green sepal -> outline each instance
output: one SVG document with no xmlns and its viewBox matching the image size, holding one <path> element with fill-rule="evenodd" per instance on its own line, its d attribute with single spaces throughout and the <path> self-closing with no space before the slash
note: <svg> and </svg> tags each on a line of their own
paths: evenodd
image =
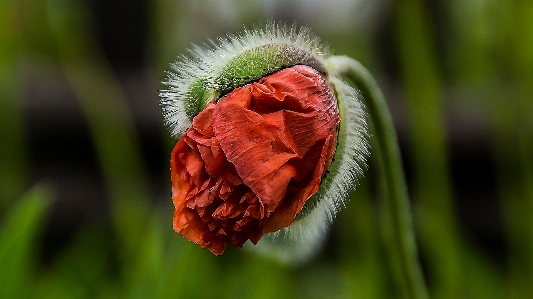
<svg viewBox="0 0 533 299">
<path fill-rule="evenodd" d="M 185 95 L 184 100 L 184 109 L 187 116 L 192 120 L 199 112 L 203 110 L 209 101 L 215 97 L 215 93 L 207 88 L 207 78 L 200 78 L 191 84 L 188 90 Z"/>
<path fill-rule="evenodd" d="M 185 95 L 185 113 L 191 119 L 204 109 L 208 102 L 226 94 L 237 88 L 258 80 L 263 77 L 285 68 L 297 65 L 307 65 L 325 74 L 325 69 L 322 62 L 306 51 L 289 44 L 268 44 L 244 51 L 225 64 L 217 74 L 214 74 L 213 78 L 200 78 L 193 82 L 189 87 Z"/>
</svg>

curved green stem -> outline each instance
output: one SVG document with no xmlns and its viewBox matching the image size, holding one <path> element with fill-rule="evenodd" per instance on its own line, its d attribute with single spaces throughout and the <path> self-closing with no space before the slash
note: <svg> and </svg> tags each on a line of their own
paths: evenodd
<svg viewBox="0 0 533 299">
<path fill-rule="evenodd" d="M 402 291 L 405 298 L 429 298 L 418 259 L 415 237 L 407 190 L 398 143 L 391 117 L 383 95 L 376 82 L 367 69 L 358 62 L 346 56 L 335 56 L 328 59 L 328 64 L 327 68 L 331 76 L 344 77 L 352 81 L 361 92 L 365 100 L 366 107 L 373 126 L 373 134 L 375 141 L 373 152 L 379 165 L 380 190 L 382 198 L 382 210 L 384 222 L 383 229 L 385 237 L 387 254 L 394 269 L 394 281 Z"/>
</svg>

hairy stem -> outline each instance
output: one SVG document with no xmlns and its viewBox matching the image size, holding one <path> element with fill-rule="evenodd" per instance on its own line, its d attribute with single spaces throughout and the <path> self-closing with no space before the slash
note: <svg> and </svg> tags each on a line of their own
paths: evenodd
<svg viewBox="0 0 533 299">
<path fill-rule="evenodd" d="M 384 223 L 383 228 L 386 244 L 387 253 L 394 271 L 394 281 L 402 292 L 405 298 L 428 298 L 428 294 L 418 260 L 415 237 L 412 221 L 412 217 L 398 143 L 391 117 L 383 95 L 376 82 L 367 69 L 358 62 L 346 56 L 335 56 L 328 59 L 328 70 L 331 76 L 345 77 L 355 84 L 362 93 L 373 127 L 373 135 L 375 139 L 373 152 L 379 166 L 378 173 L 380 180 L 380 190 L 382 198 L 382 210 Z"/>
</svg>

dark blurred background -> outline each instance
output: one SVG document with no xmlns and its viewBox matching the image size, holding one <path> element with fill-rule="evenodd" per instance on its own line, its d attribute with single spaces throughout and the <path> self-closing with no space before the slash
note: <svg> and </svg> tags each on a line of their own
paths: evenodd
<svg viewBox="0 0 533 299">
<path fill-rule="evenodd" d="M 533 110 L 533 2 L 529 1 L 439 1 L 407 0 L 254 1 L 222 0 L 204 1 L 0 0 L 0 212 L 1 217 L 0 265 L 0 297 L 79 298 L 107 297 L 176 298 L 393 298 L 395 294 L 380 232 L 375 194 L 374 161 L 369 160 L 369 171 L 332 227 L 324 248 L 304 265 L 290 267 L 241 249 L 229 249 L 220 259 L 186 241 L 173 232 L 168 159 L 174 143 L 163 123 L 158 104 L 158 93 L 170 64 L 189 47 L 270 19 L 310 27 L 336 55 L 347 55 L 362 62 L 374 75 L 385 94 L 395 122 L 411 197 L 421 261 L 432 298 L 530 298 L 533 282 L 533 124 L 530 115 Z"/>
</svg>

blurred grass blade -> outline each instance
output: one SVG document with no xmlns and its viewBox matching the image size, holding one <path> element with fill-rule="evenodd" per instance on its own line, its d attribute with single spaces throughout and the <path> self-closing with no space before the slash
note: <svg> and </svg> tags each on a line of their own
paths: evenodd
<svg viewBox="0 0 533 299">
<path fill-rule="evenodd" d="M 139 252 L 142 242 L 140 241 L 147 231 L 152 210 L 149 206 L 148 180 L 140 151 L 140 145 L 131 114 L 120 85 L 93 35 L 88 9 L 79 1 L 64 2 L 51 0 L 48 7 L 48 16 L 59 57 L 59 61 L 88 122 L 108 190 L 114 222 L 120 242 L 119 246 L 124 275 L 132 274 L 138 265 Z"/>
<path fill-rule="evenodd" d="M 452 189 L 448 166 L 449 165 L 442 107 L 441 94 L 442 90 L 440 72 L 437 62 L 436 52 L 428 8 L 429 1 L 419 0 L 411 0 L 402 2 L 394 1 L 396 33 L 401 71 L 407 94 L 406 103 L 410 121 L 412 157 L 414 165 L 414 177 L 413 198 L 416 203 L 414 210 L 418 222 L 421 250 L 427 257 L 428 275 L 434 279 L 431 292 L 433 298 L 458 298 L 464 281 L 464 277 L 461 260 L 461 241 L 455 217 Z"/>
<path fill-rule="evenodd" d="M 37 246 L 36 241 L 39 235 L 45 213 L 50 204 L 50 190 L 45 185 L 37 185 L 25 194 L 9 209 L 7 214 L 2 219 L 0 231 L 0 298 L 6 299 L 11 298 L 24 298 L 23 294 L 31 290 L 33 257 L 35 253 L 34 248 Z"/>
<path fill-rule="evenodd" d="M 497 271 L 479 253 L 464 251 L 465 273 L 469 279 L 467 298 L 499 298 L 520 299 L 530 298 L 533 282 L 533 234 L 531 218 L 533 204 L 533 134 L 533 124 L 531 114 L 533 107 L 532 95 L 533 77 L 533 31 L 531 26 L 533 19 L 533 6 L 531 1 L 476 1 L 468 2 L 457 0 L 452 3 L 452 19 L 450 23 L 454 28 L 454 40 L 449 43 L 450 50 L 448 66 L 455 75 L 453 83 L 462 87 L 473 88 L 476 96 L 464 97 L 457 101 L 462 104 L 467 103 L 488 114 L 490 125 L 490 138 L 496 171 L 499 193 L 506 233 L 506 261 L 508 265 L 506 271 Z"/>
<path fill-rule="evenodd" d="M 533 203 L 533 57 L 533 29 L 531 25 L 533 21 L 533 1 L 507 1 L 502 12 L 505 16 L 505 29 L 500 40 L 500 51 L 504 52 L 509 63 L 502 81 L 507 80 L 512 83 L 495 103 L 492 113 L 494 129 L 494 148 L 497 159 L 499 185 L 504 213 L 508 240 L 509 282 L 508 280 L 509 294 L 508 298 L 517 299 L 531 298 L 533 282 Z"/>
<path fill-rule="evenodd" d="M 6 1 L 0 0 L 0 213 L 4 213 L 10 204 L 24 192 L 26 172 L 25 137 L 22 118 L 19 105 L 19 79 L 17 65 L 18 52 L 20 48 L 23 33 L 13 29 L 17 27 L 19 20 L 17 18 L 19 10 L 22 8 L 17 1 Z"/>
<path fill-rule="evenodd" d="M 222 298 L 218 288 L 219 282 L 232 274 L 226 273 L 222 274 L 215 261 L 216 257 L 206 250 L 201 250 L 194 244 L 174 234 L 170 238 L 170 243 L 165 253 L 164 262 L 159 271 L 159 282 L 153 298 Z"/>
<path fill-rule="evenodd" d="M 384 266 L 386 257 L 383 253 L 383 249 L 380 242 L 378 214 L 372 203 L 368 188 L 368 180 L 361 180 L 361 184 L 358 188 L 356 192 L 352 192 L 350 203 L 347 207 L 346 211 L 339 217 L 336 237 L 343 246 L 339 246 L 339 257 L 344 261 L 341 266 L 343 272 L 347 277 L 349 288 L 348 292 L 351 296 L 348 298 L 356 298 L 379 299 L 389 297 L 391 281 L 387 279 L 387 268 Z"/>
</svg>

